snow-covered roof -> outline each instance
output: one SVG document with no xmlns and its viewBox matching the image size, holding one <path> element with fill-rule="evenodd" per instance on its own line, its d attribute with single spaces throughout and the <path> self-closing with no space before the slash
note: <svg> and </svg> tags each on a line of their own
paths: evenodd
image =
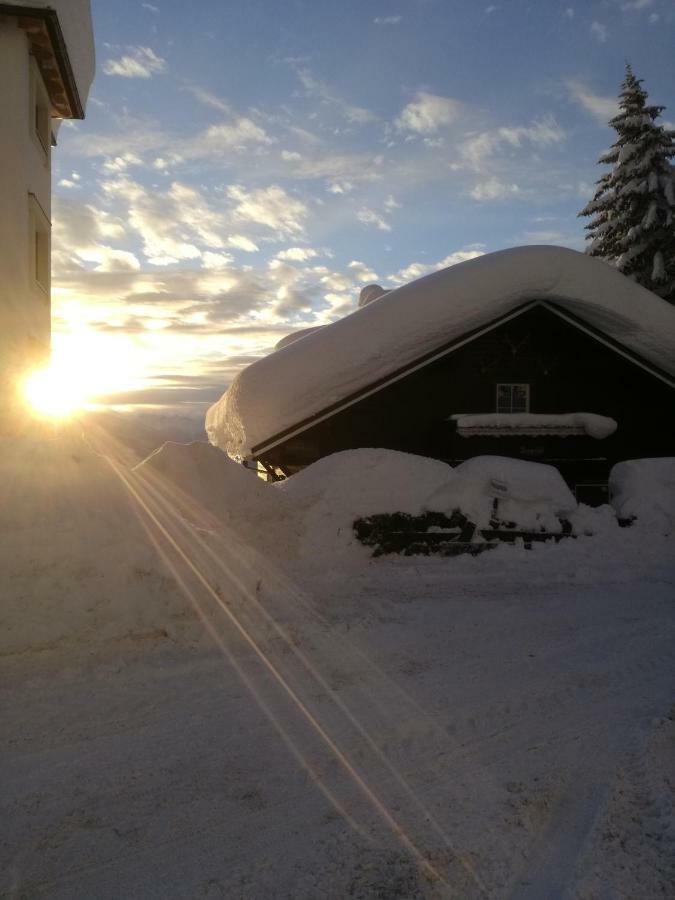
<svg viewBox="0 0 675 900">
<path fill-rule="evenodd" d="M 206 428 L 210 441 L 235 457 L 244 457 L 273 442 L 283 432 L 287 433 L 328 409 L 372 388 L 427 355 L 517 309 L 529 301 L 539 301 L 592 327 L 657 369 L 675 378 L 675 306 L 635 284 L 608 264 L 570 249 L 548 246 L 532 246 L 499 251 L 441 270 L 398 288 L 337 321 L 294 342 L 242 370 L 224 395 L 207 413 Z"/>
<path fill-rule="evenodd" d="M 0 7 L 19 7 L 17 14 L 23 17 L 29 16 L 30 10 L 35 10 L 37 14 L 52 14 L 56 12 L 65 48 L 52 46 L 52 51 L 57 55 L 64 48 L 67 56 L 66 65 L 70 66 L 82 114 L 85 108 L 89 92 L 95 73 L 95 52 L 90 0 L 2 0 Z M 52 44 L 55 38 L 50 32 L 49 37 Z"/>
</svg>

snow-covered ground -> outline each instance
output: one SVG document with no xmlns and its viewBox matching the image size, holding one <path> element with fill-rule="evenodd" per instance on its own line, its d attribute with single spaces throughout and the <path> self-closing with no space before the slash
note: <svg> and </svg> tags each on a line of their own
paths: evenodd
<svg viewBox="0 0 675 900">
<path fill-rule="evenodd" d="M 2 574 L 2 827 L 0 895 L 11 897 L 90 898 L 559 898 L 657 898 L 675 893 L 675 542 L 662 530 L 603 528 L 594 536 L 526 549 L 505 546 L 477 557 L 373 559 L 345 533 L 344 516 L 387 499 L 415 512 L 419 500 L 404 482 L 406 467 L 416 465 L 426 496 L 439 487 L 442 463 L 393 459 L 401 483 L 376 483 L 384 457 L 361 456 L 362 483 L 344 490 L 345 460 L 325 461 L 321 479 L 306 471 L 296 485 L 266 486 L 210 445 L 169 446 L 142 465 L 94 427 L 41 440 L 3 441 L 0 469 L 0 570 Z"/>
</svg>

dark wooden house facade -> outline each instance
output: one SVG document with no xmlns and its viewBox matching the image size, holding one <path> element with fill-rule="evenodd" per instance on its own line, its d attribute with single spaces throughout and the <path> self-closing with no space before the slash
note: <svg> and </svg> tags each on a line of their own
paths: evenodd
<svg viewBox="0 0 675 900">
<path fill-rule="evenodd" d="M 518 310 L 437 350 L 392 376 L 316 415 L 253 450 L 252 456 L 274 477 L 286 476 L 330 453 L 363 447 L 383 447 L 437 458 L 453 464 L 477 455 L 492 454 L 548 463 L 557 466 L 580 501 L 604 502 L 609 471 L 616 462 L 630 458 L 675 455 L 675 380 L 570 314 L 543 303 L 528 303 Z M 615 419 L 618 426 L 614 433 L 601 439 L 563 429 L 536 434 L 514 428 L 495 434 L 477 429 L 467 437 L 461 434 L 453 415 L 484 413 L 530 413 L 551 415 L 582 411 Z"/>
</svg>

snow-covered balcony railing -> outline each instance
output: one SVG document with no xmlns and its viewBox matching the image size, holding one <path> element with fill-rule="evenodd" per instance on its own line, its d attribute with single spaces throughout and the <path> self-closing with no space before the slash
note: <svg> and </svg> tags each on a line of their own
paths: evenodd
<svg viewBox="0 0 675 900">
<path fill-rule="evenodd" d="M 614 419 L 596 414 L 582 412 L 561 414 L 510 413 L 454 414 L 449 418 L 456 423 L 458 434 L 463 437 L 542 436 L 562 437 L 573 436 L 587 436 L 597 439 L 604 439 L 616 431 L 617 423 Z"/>
</svg>

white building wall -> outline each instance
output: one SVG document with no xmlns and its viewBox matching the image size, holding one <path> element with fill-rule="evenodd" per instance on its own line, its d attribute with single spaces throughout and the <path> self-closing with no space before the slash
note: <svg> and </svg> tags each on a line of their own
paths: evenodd
<svg viewBox="0 0 675 900">
<path fill-rule="evenodd" d="M 50 147 L 46 153 L 35 132 L 31 80 L 35 78 L 38 89 L 41 82 L 39 72 L 29 51 L 29 40 L 13 18 L 6 17 L 0 24 L 0 374 L 4 381 L 15 378 L 18 370 L 36 362 L 48 352 L 50 333 L 50 307 L 49 284 L 40 287 L 35 275 L 33 219 L 49 227 L 51 210 Z"/>
</svg>

